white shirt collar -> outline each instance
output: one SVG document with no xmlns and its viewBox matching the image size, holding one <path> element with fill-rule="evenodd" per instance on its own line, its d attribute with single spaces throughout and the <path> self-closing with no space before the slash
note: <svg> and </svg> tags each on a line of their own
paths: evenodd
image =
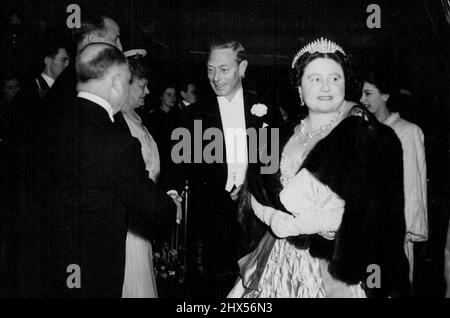
<svg viewBox="0 0 450 318">
<path fill-rule="evenodd" d="M 218 98 L 219 105 L 230 104 L 234 106 L 242 104 L 243 106 L 243 90 L 242 86 L 241 86 L 236 93 L 234 97 L 233 97 L 231 101 L 229 101 L 226 97 L 222 96 L 218 96 L 217 98 Z"/>
<path fill-rule="evenodd" d="M 82 91 L 80 91 L 77 96 L 77 97 L 82 98 L 88 100 L 97 104 L 106 110 L 112 122 L 114 123 L 114 114 L 111 106 L 109 102 L 108 102 L 104 99 L 94 94 L 88 92 Z"/>
<path fill-rule="evenodd" d="M 182 100 L 182 102 L 186 107 L 190 105 L 191 103 L 188 102 L 184 100 Z"/>
<path fill-rule="evenodd" d="M 50 88 L 52 87 L 55 81 L 54 79 L 44 73 L 41 73 L 42 78 L 44 79 Z"/>
</svg>

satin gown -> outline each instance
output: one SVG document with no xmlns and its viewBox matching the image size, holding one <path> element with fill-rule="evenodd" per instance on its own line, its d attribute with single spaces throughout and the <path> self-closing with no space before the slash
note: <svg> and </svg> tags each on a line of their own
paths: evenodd
<svg viewBox="0 0 450 318">
<path fill-rule="evenodd" d="M 153 267 L 152 244 L 147 240 L 129 231 L 128 230 L 126 240 L 126 257 L 125 272 L 122 295 L 123 298 L 157 298 L 158 296 L 155 275 Z M 159 157 L 157 146 L 151 135 L 143 125 L 139 116 L 132 109 L 128 112 L 124 112 L 123 114 L 132 135 L 140 141 L 142 153 L 146 168 L 149 173 L 149 178 L 156 182 L 160 170 Z"/>
</svg>

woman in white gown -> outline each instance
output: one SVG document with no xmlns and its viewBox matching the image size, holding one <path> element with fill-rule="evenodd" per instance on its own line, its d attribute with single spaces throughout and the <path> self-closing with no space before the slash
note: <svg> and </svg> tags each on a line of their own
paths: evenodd
<svg viewBox="0 0 450 318">
<path fill-rule="evenodd" d="M 298 123 L 290 124 L 281 131 L 280 149 L 282 149 L 279 171 L 275 176 L 259 175 L 259 169 L 249 168 L 246 184 L 243 191 L 243 199 L 259 219 L 271 228 L 254 251 L 239 261 L 241 276 L 228 297 L 294 298 L 390 296 L 403 295 L 408 289 L 406 260 L 402 247 L 404 231 L 404 221 L 402 213 L 401 147 L 393 132 L 379 124 L 368 112 L 345 101 L 345 85 L 349 75 L 348 60 L 342 48 L 329 40 L 320 39 L 306 46 L 295 56 L 292 66 L 302 105 L 308 106 L 308 115 Z M 379 264 L 383 273 L 382 288 L 371 290 L 371 285 L 366 283 L 367 269 L 370 264 Z M 387 208 L 382 204 L 388 197 L 393 203 Z M 392 187 L 383 185 L 389 175 Z M 377 138 L 382 141 L 375 147 Z"/>
<path fill-rule="evenodd" d="M 401 142 L 403 150 L 404 184 L 405 206 L 406 235 L 405 240 L 405 249 L 409 263 L 409 273 L 410 281 L 413 282 L 414 260 L 414 242 L 425 242 L 428 238 L 427 190 L 426 163 L 424 141 L 424 135 L 421 129 L 416 125 L 401 118 L 399 113 L 393 112 L 389 109 L 393 90 L 388 77 L 388 73 L 378 69 L 377 72 L 370 72 L 365 76 L 360 102 L 371 112 L 375 115 L 378 120 L 393 129 Z"/>
<path fill-rule="evenodd" d="M 122 113 L 133 137 L 137 138 L 141 144 L 141 148 L 146 170 L 148 171 L 149 178 L 156 182 L 160 171 L 159 157 L 157 145 L 143 124 L 135 109 L 143 105 L 145 96 L 149 93 L 147 86 L 146 69 L 141 58 L 147 53 L 143 50 L 132 50 L 124 53 L 128 57 L 132 80 L 129 90 L 129 94 L 126 103 L 122 109 Z M 124 298 L 158 298 L 155 276 L 153 269 L 152 248 L 151 243 L 147 240 L 130 231 L 127 232 L 126 245 L 126 257 L 125 272 L 122 296 Z"/>
</svg>

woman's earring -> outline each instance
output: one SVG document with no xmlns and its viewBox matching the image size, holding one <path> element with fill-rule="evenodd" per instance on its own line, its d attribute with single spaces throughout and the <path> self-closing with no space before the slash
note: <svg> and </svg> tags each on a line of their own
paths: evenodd
<svg viewBox="0 0 450 318">
<path fill-rule="evenodd" d="M 301 106 L 304 106 L 305 105 L 302 94 L 302 90 L 300 86 L 299 85 L 298 90 L 300 101 Z"/>
<path fill-rule="evenodd" d="M 302 96 L 300 93 L 299 98 L 300 96 L 300 102 L 301 106 L 304 106 L 305 104 Z"/>
</svg>

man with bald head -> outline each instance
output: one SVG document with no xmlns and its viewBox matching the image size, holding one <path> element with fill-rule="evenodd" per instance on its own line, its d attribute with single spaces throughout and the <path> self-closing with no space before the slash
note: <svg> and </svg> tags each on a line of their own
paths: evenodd
<svg viewBox="0 0 450 318">
<path fill-rule="evenodd" d="M 48 243 L 37 251 L 39 259 L 46 264 L 36 264 L 43 270 L 35 277 L 46 277 L 38 283 L 39 288 L 31 295 L 67 297 L 121 297 L 125 263 L 125 242 L 127 229 L 150 240 L 157 230 L 166 229 L 176 222 L 176 209 L 175 198 L 158 191 L 155 185 L 148 177 L 142 157 L 139 142 L 118 126 L 114 116 L 126 100 L 131 76 L 126 59 L 119 49 L 107 43 L 94 43 L 86 46 L 79 54 L 76 60 L 77 84 L 78 93 L 71 106 L 72 112 L 61 118 L 62 135 L 58 136 L 57 154 L 49 158 L 44 170 L 46 191 L 38 195 L 48 209 L 41 211 L 37 221 L 46 225 L 39 232 L 40 241 Z M 72 271 L 79 268 L 79 277 Z"/>
<path fill-rule="evenodd" d="M 76 70 L 78 81 L 77 87 L 78 97 L 88 94 L 95 95 L 102 98 L 108 102 L 110 107 L 107 110 L 109 115 L 113 115 L 118 112 L 120 108 L 127 98 L 130 79 L 131 75 L 126 58 L 118 49 L 105 43 L 88 44 L 78 55 L 76 61 Z M 110 119 L 114 122 L 114 118 Z"/>
<path fill-rule="evenodd" d="M 77 50 L 78 52 L 90 43 L 107 43 L 117 47 L 121 51 L 123 50 L 122 45 L 120 41 L 120 28 L 116 21 L 109 17 L 105 16 L 100 16 L 96 17 L 92 16 L 87 18 L 85 16 L 80 28 L 74 30 L 74 37 L 77 43 Z"/>
</svg>

